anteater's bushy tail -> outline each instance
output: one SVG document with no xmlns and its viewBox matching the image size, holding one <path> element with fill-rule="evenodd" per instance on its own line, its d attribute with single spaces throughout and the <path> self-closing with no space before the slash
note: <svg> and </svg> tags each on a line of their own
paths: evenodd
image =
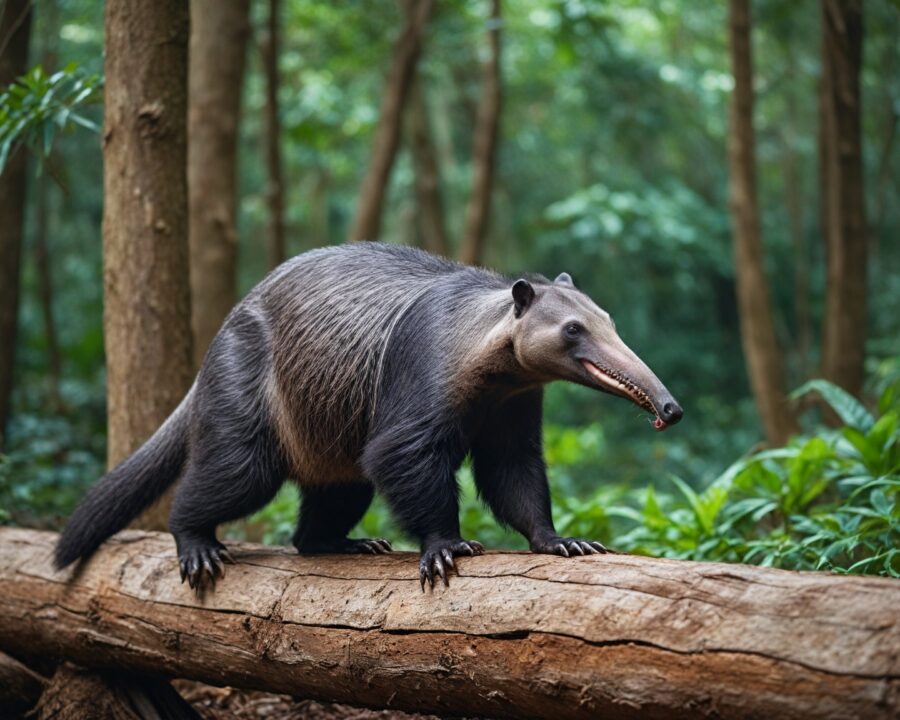
<svg viewBox="0 0 900 720">
<path fill-rule="evenodd" d="M 77 560 L 90 557 L 107 538 L 126 527 L 129 523 L 154 502 L 177 480 L 186 459 L 191 396 L 190 392 L 178 407 L 153 436 L 134 453 L 101 478 L 91 489 L 75 510 L 64 529 L 55 549 L 55 565 L 59 570 Z"/>
</svg>

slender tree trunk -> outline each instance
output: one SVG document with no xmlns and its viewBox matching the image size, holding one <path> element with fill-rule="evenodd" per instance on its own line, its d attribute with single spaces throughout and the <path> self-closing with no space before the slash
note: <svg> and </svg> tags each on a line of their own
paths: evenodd
<svg viewBox="0 0 900 720">
<path fill-rule="evenodd" d="M 751 25 L 748 0 L 729 0 L 730 53 L 735 82 L 731 106 L 731 129 L 729 146 L 732 208 L 737 291 L 742 340 L 750 381 L 768 441 L 772 444 L 782 444 L 796 428 L 784 394 L 782 355 L 775 334 L 768 285 L 763 264 L 763 253 L 756 196 L 755 141 L 753 122 L 753 82 L 751 40 Z"/>
<path fill-rule="evenodd" d="M 265 137 L 265 155 L 268 178 L 266 193 L 268 209 L 268 223 L 266 239 L 266 254 L 268 266 L 271 270 L 286 259 L 286 248 L 284 218 L 284 188 L 281 158 L 281 131 L 278 93 L 280 85 L 278 61 L 280 49 L 279 31 L 280 11 L 280 0 L 269 0 L 267 23 L 261 46 L 265 78 L 266 97 L 264 111 Z"/>
<path fill-rule="evenodd" d="M 489 225 L 494 169 L 501 107 L 500 24 L 501 7 L 500 0 L 491 0 L 491 12 L 488 31 L 490 53 L 484 68 L 482 91 L 478 109 L 474 135 L 473 158 L 474 181 L 466 213 L 460 260 L 468 264 L 476 264 L 482 261 L 484 243 Z"/>
<path fill-rule="evenodd" d="M 44 169 L 40 174 L 35 185 L 34 253 L 46 346 L 47 366 L 47 401 L 52 410 L 58 410 L 61 405 L 60 388 L 61 368 L 62 364 L 53 305 L 53 276 L 49 236 L 49 224 L 51 212 L 50 201 L 52 183 L 49 173 Z M 44 12 L 42 19 L 42 63 L 45 73 L 52 74 L 58 65 L 56 47 L 59 30 L 59 10 L 57 0 L 47 0 L 42 7 Z M 50 159 L 44 161 L 49 165 Z"/>
<path fill-rule="evenodd" d="M 822 365 L 823 376 L 853 394 L 859 395 L 863 380 L 867 318 L 867 246 L 863 184 L 861 142 L 860 73 L 863 37 L 862 0 L 822 0 L 822 7 L 822 124 L 820 168 L 822 175 L 825 244 L 827 260 L 826 293 L 823 334 Z"/>
<path fill-rule="evenodd" d="M 188 4 L 180 0 L 162 0 L 150 4 L 139 0 L 107 0 L 105 29 L 104 194 L 103 238 L 105 307 L 104 324 L 108 379 L 109 466 L 129 455 L 156 430 L 184 396 L 192 381 L 192 366 L 188 261 L 188 220 L 186 166 L 186 134 L 189 19 Z M 140 521 L 145 528 L 165 526 L 165 503 L 161 503 Z"/>
<path fill-rule="evenodd" d="M 795 352 L 799 378 L 805 380 L 808 374 L 810 349 L 812 344 L 812 326 L 809 302 L 810 274 L 809 249 L 807 245 L 804 226 L 803 187 L 796 147 L 799 126 L 797 96 L 794 87 L 797 78 L 795 57 L 792 48 L 788 47 L 788 72 L 791 86 L 787 91 L 787 120 L 784 141 L 783 160 L 786 208 L 788 221 L 788 231 L 793 250 L 794 270 L 794 300 Z"/>
<path fill-rule="evenodd" d="M 210 343 L 235 302 L 237 249 L 236 206 L 237 182 L 237 144 L 247 40 L 249 35 L 249 0 L 191 0 L 192 19 L 189 64 L 188 167 L 191 300 L 194 347 L 194 366 L 199 367 Z"/>
<path fill-rule="evenodd" d="M 26 164 L 26 152 L 20 148 L 11 155 L 0 175 L 0 450 L 3 450 L 6 427 L 10 412 L 19 297 L 19 274 L 25 210 Z M 6 0 L 0 9 L 0 69 L 0 88 L 4 88 L 27 70 L 31 18 L 31 0 Z"/>
<path fill-rule="evenodd" d="M 421 79 L 416 79 L 411 90 L 410 115 L 410 147 L 413 159 L 418 209 L 417 214 L 424 247 L 430 252 L 449 257 L 449 251 L 445 226 L 439 166 L 431 131 L 429 115 Z"/>
<path fill-rule="evenodd" d="M 371 163 L 362 184 L 357 211 L 348 236 L 350 241 L 375 240 L 379 237 L 384 201 L 401 136 L 403 111 L 414 79 L 416 66 L 421 52 L 425 30 L 432 10 L 433 0 L 417 0 L 403 3 L 407 10 L 404 28 L 394 44 L 393 56 L 380 111 L 379 123 L 376 129 Z"/>
</svg>

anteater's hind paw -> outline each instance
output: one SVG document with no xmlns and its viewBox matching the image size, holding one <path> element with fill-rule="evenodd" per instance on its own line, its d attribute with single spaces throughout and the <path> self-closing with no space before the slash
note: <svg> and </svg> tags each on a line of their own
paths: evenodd
<svg viewBox="0 0 900 720">
<path fill-rule="evenodd" d="M 569 537 L 562 537 L 556 536 L 543 541 L 532 543 L 531 550 L 536 553 L 553 554 L 569 557 L 578 555 L 603 554 L 610 552 L 601 543 Z"/>
<path fill-rule="evenodd" d="M 295 546 L 299 553 L 305 555 L 328 554 L 385 554 L 393 551 L 390 541 L 380 538 L 362 538 L 356 539 L 344 538 L 338 541 L 305 542 Z"/>
<path fill-rule="evenodd" d="M 465 555 L 469 556 L 480 555 L 484 552 L 484 548 L 479 542 L 457 539 L 446 541 L 438 541 L 430 544 L 423 550 L 420 560 L 420 584 L 424 593 L 426 580 L 433 590 L 435 578 L 439 577 L 445 586 L 449 586 L 448 573 L 456 570 L 453 558 Z"/>
<path fill-rule="evenodd" d="M 182 584 L 186 579 L 191 588 L 199 591 L 206 585 L 214 586 L 217 579 L 225 576 L 225 562 L 234 564 L 234 559 L 223 545 L 215 541 L 194 541 L 179 552 L 179 565 Z"/>
<path fill-rule="evenodd" d="M 372 538 L 350 539 L 348 538 L 343 550 L 338 551 L 352 554 L 356 553 L 363 554 L 385 554 L 393 551 L 391 544 L 387 540 L 380 538 Z"/>
</svg>

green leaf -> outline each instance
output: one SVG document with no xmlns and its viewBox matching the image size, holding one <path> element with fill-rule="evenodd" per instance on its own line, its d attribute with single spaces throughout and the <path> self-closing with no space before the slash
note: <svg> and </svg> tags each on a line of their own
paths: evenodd
<svg viewBox="0 0 900 720">
<path fill-rule="evenodd" d="M 875 423 L 875 419 L 869 411 L 854 397 L 838 386 L 825 380 L 818 379 L 809 381 L 793 392 L 789 397 L 796 399 L 812 392 L 816 392 L 829 405 L 845 424 L 864 433 L 868 432 Z"/>
</svg>

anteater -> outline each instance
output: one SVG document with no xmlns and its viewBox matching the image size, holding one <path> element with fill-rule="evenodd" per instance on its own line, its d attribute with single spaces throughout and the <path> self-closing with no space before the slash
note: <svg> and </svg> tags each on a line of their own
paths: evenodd
<svg viewBox="0 0 900 720">
<path fill-rule="evenodd" d="M 105 539 L 123 528 L 178 480 L 170 518 L 182 575 L 194 588 L 216 580 L 230 556 L 216 537 L 217 525 L 251 514 L 269 502 L 287 477 L 298 482 L 303 497 L 293 544 L 300 553 L 379 553 L 391 550 L 386 540 L 347 538 L 378 490 L 385 498 L 401 527 L 421 543 L 420 579 L 433 585 L 437 575 L 446 583 L 455 556 L 481 554 L 481 544 L 460 537 L 456 472 L 467 455 L 471 455 L 477 489 L 499 521 L 525 535 L 533 552 L 571 556 L 605 551 L 598 542 L 558 536 L 552 521 L 541 434 L 542 387 L 559 378 L 627 398 L 654 416 L 658 430 L 680 420 L 683 410 L 655 375 L 618 337 L 611 317 L 577 289 L 566 272 L 551 281 L 539 275 L 515 280 L 486 270 L 462 265 L 410 248 L 378 243 L 355 243 L 303 253 L 275 269 L 232 310 L 209 348 L 192 388 L 172 415 L 142 447 L 99 480 L 76 509 L 55 548 L 58 568 L 91 555 Z"/>
</svg>

